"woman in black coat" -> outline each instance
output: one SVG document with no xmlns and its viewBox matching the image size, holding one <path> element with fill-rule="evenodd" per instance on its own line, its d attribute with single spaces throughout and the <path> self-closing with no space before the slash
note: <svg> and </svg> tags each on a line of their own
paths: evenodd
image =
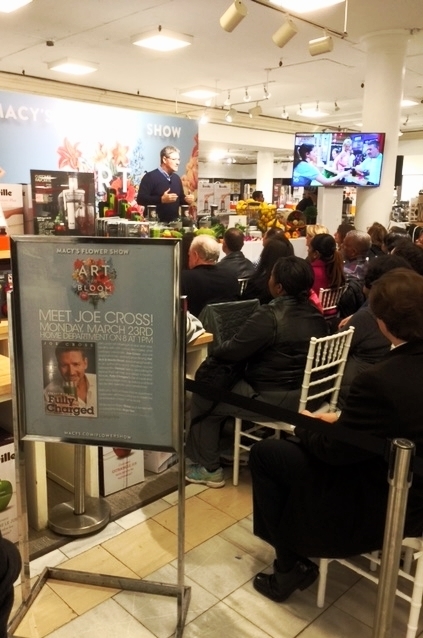
<svg viewBox="0 0 423 638">
<path fill-rule="evenodd" d="M 7 638 L 7 625 L 9 616 L 12 609 L 14 597 L 14 589 L 13 585 L 19 575 L 21 568 L 21 560 L 19 552 L 13 543 L 6 539 L 2 538 L 0 533 L 0 638 Z"/>
<path fill-rule="evenodd" d="M 259 573 L 254 580 L 254 586 L 260 593 L 278 602 L 285 600 L 297 589 L 304 589 L 318 577 L 318 567 L 306 557 L 346 557 L 382 548 L 388 494 L 387 463 L 383 457 L 326 437 L 320 433 L 296 427 L 295 434 L 301 442 L 270 440 L 257 443 L 250 452 L 250 465 L 253 479 L 254 533 L 272 545 L 277 553 L 273 574 Z M 418 456 L 423 456 L 423 404 L 421 398 L 421 381 L 423 374 L 423 277 L 408 269 L 400 268 L 386 273 L 371 287 L 370 305 L 382 332 L 394 346 L 385 359 L 356 377 L 338 423 L 359 433 L 364 432 L 386 440 L 400 436 L 415 442 Z M 423 531 L 423 478 L 415 474 L 409 494 L 405 527 L 405 536 L 420 536 Z M 335 414 L 325 414 L 320 419 L 333 423 L 337 418 Z"/>
</svg>

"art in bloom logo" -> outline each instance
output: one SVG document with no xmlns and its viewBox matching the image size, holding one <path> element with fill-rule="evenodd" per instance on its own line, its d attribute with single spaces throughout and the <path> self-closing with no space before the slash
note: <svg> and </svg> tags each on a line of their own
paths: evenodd
<svg viewBox="0 0 423 638">
<path fill-rule="evenodd" d="M 75 260 L 73 265 L 74 269 L 72 275 L 73 283 L 72 288 L 82 301 L 87 301 L 96 306 L 100 300 L 104 301 L 115 292 L 115 282 L 117 275 L 111 259 L 97 259 L 89 258 L 83 260 L 79 259 Z"/>
</svg>

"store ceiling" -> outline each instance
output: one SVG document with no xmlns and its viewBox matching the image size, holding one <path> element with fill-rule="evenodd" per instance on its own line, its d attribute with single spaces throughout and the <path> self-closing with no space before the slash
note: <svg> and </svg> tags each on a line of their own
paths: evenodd
<svg viewBox="0 0 423 638">
<path fill-rule="evenodd" d="M 0 71 L 72 83 L 169 101 L 169 111 L 190 117 L 199 117 L 204 109 L 204 101 L 185 98 L 181 94 L 185 89 L 200 85 L 215 88 L 220 92 L 210 105 L 219 111 L 221 122 L 228 107 L 224 106 L 229 91 L 232 104 L 241 113 L 231 126 L 248 123 L 248 110 L 263 98 L 265 85 L 271 96 L 260 103 L 263 113 L 254 125 L 270 130 L 299 130 L 307 124 L 360 130 L 366 54 L 361 39 L 364 34 L 387 29 L 407 29 L 410 33 L 404 85 L 404 97 L 415 100 L 418 104 L 401 109 L 401 127 L 404 132 L 423 130 L 423 0 L 349 0 L 347 34 L 343 39 L 335 37 L 333 52 L 312 58 L 308 51 L 308 40 L 322 36 L 321 29 L 290 16 L 298 27 L 298 34 L 281 50 L 272 42 L 272 35 L 286 19 L 284 13 L 263 0 L 243 0 L 249 13 L 232 33 L 223 32 L 218 20 L 232 0 L 88 0 L 34 0 L 31 4 L 11 14 L 0 14 Z M 133 45 L 130 37 L 158 26 L 194 36 L 192 46 L 172 53 L 152 52 Z M 77 78 L 48 70 L 48 63 L 67 57 L 98 63 L 99 69 L 95 73 Z M 344 22 L 344 4 L 306 16 L 311 22 L 342 33 Z M 228 146 L 228 155 L 240 162 L 255 161 L 255 149 L 246 145 Z M 329 115 L 318 119 L 300 117 L 297 109 L 317 106 Z M 276 149 L 278 161 L 287 161 L 290 149 Z M 212 143 L 200 145 L 200 160 L 204 161 Z M 243 102 L 246 88 L 251 98 L 251 102 Z M 290 120 L 280 119 L 284 109 Z"/>
</svg>

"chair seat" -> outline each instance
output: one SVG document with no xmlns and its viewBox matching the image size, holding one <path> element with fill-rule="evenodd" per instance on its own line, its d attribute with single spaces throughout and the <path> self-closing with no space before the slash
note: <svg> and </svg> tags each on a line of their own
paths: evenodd
<svg viewBox="0 0 423 638">
<path fill-rule="evenodd" d="M 415 638 L 418 630 L 418 625 L 423 595 L 423 537 L 409 537 L 402 540 L 402 547 L 405 549 L 402 568 L 398 570 L 398 577 L 412 583 L 412 590 L 411 595 L 402 589 L 403 583 L 397 582 L 396 595 L 410 603 L 410 610 L 407 625 L 407 632 L 405 638 Z M 360 555 L 369 561 L 369 569 L 367 570 L 357 564 L 357 560 L 353 558 L 340 559 L 320 559 L 320 571 L 317 598 L 317 606 L 321 608 L 324 606 L 328 569 L 330 562 L 335 561 L 339 563 L 378 585 L 379 581 L 377 573 L 377 568 L 381 563 L 379 551 Z M 413 559 L 416 563 L 414 574 L 410 573 Z"/>
<path fill-rule="evenodd" d="M 302 411 L 317 401 L 321 404 L 317 412 L 335 412 L 342 378 L 354 328 L 352 327 L 346 331 L 326 337 L 319 338 L 311 337 L 302 384 L 298 411 Z M 251 423 L 247 429 L 242 430 L 242 419 L 236 417 L 235 422 L 233 484 L 237 486 L 239 477 L 239 465 L 240 451 L 249 451 L 251 446 L 263 438 L 257 435 L 257 431 L 262 428 L 269 428 L 274 430 L 273 438 L 279 438 L 281 432 L 292 434 L 294 429 L 294 425 L 281 421 L 276 421 L 269 419 L 251 419 Z"/>
</svg>

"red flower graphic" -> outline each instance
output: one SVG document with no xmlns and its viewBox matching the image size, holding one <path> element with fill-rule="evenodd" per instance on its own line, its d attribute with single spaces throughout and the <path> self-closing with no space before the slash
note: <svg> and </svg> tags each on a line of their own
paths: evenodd
<svg viewBox="0 0 423 638">
<path fill-rule="evenodd" d="M 104 300 L 115 292 L 115 287 L 114 281 L 117 275 L 111 259 L 95 259 L 89 258 L 84 260 L 78 259 L 74 260 L 74 270 L 72 276 L 74 282 L 72 288 L 82 301 L 90 301 L 95 307 L 99 300 Z"/>
<path fill-rule="evenodd" d="M 121 166 L 125 167 L 129 165 L 129 159 L 127 155 L 130 146 L 124 146 L 117 142 L 115 147 L 112 151 L 112 155 L 113 161 L 116 166 Z"/>
<path fill-rule="evenodd" d="M 79 141 L 74 145 L 71 144 L 67 138 L 65 137 L 63 145 L 57 149 L 59 156 L 59 168 L 64 168 L 69 167 L 77 171 L 79 167 L 79 158 L 82 157 L 82 153 L 78 149 Z"/>
</svg>

